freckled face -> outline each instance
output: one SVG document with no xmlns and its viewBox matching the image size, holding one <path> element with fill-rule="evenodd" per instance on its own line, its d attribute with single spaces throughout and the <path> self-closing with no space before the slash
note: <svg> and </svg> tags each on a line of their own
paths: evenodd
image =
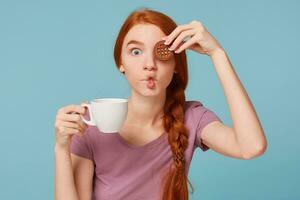
<svg viewBox="0 0 300 200">
<path fill-rule="evenodd" d="M 124 42 L 122 47 L 121 58 L 122 68 L 125 72 L 126 77 L 133 90 L 134 90 L 142 95 L 148 96 L 149 95 L 157 95 L 162 92 L 164 92 L 170 83 L 172 79 L 174 73 L 175 67 L 175 60 L 174 55 L 169 61 L 163 61 L 156 59 L 153 50 L 156 43 L 161 40 L 162 37 L 166 36 L 159 27 L 151 24 L 139 24 L 132 27 L 124 38 Z M 146 75 L 151 75 L 155 77 L 155 85 L 154 89 L 149 89 L 147 86 L 147 81 L 143 80 L 148 76 Z"/>
</svg>

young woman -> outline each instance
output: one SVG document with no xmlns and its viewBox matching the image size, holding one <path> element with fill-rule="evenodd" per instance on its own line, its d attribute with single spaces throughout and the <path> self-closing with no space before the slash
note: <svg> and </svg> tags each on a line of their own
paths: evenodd
<svg viewBox="0 0 300 200">
<path fill-rule="evenodd" d="M 256 113 L 223 48 L 199 21 L 193 21 L 187 24 L 177 26 L 173 20 L 164 14 L 150 9 L 139 9 L 130 14 L 121 28 L 115 44 L 114 55 L 117 68 L 127 79 L 131 87 L 131 94 L 128 99 L 128 111 L 126 119 L 120 131 L 114 134 L 102 134 L 96 127 L 86 126 L 80 119 L 80 114 L 89 118 L 84 108 L 79 105 L 69 105 L 58 110 L 55 124 L 56 132 L 55 159 L 56 163 L 55 194 L 57 200 L 120 199 L 127 199 L 132 200 L 141 199 L 145 200 L 156 199 L 173 200 L 177 199 L 184 200 L 188 199 L 188 173 L 190 164 L 195 148 L 199 147 L 204 151 L 211 149 L 223 155 L 240 159 L 249 159 L 262 155 L 266 148 L 267 144 L 265 136 Z M 185 49 L 209 56 L 213 63 L 227 99 L 234 127 L 224 125 L 219 117 L 212 111 L 207 108 L 199 101 L 186 101 L 184 93 L 188 82 L 188 70 Z M 173 52 L 168 60 L 157 59 L 153 50 L 155 44 L 162 40 L 169 46 L 169 50 Z"/>
</svg>

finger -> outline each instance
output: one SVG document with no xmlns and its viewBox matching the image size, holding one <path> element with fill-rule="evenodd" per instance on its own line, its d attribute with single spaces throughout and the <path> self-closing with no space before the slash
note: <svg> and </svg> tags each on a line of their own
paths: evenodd
<svg viewBox="0 0 300 200">
<path fill-rule="evenodd" d="M 81 105 L 84 109 L 84 112 L 80 114 L 85 115 L 87 110 L 86 106 L 83 106 L 83 104 L 88 104 L 90 102 L 86 101 L 84 101 L 80 103 L 80 107 Z"/>
<path fill-rule="evenodd" d="M 177 48 L 180 44 L 184 43 L 183 39 L 187 37 L 188 36 L 193 37 L 195 35 L 196 31 L 197 30 L 191 29 L 190 30 L 184 31 L 180 33 L 180 34 L 175 40 L 169 49 L 170 50 L 172 51 L 173 50 Z"/>
<path fill-rule="evenodd" d="M 79 114 L 63 114 L 65 113 L 58 115 L 57 119 L 59 120 L 73 122 L 80 122 L 81 120 L 81 118 Z"/>
<path fill-rule="evenodd" d="M 71 128 L 80 129 L 81 127 L 78 123 L 63 121 L 61 121 L 58 125 L 58 127 L 65 126 L 63 127 Z"/>
<path fill-rule="evenodd" d="M 80 113 L 80 114 L 84 114 L 85 110 L 85 108 L 83 106 L 79 105 L 71 104 L 73 105 L 69 105 L 65 107 L 64 107 L 59 111 L 66 114 L 73 112 Z"/>
<path fill-rule="evenodd" d="M 81 133 L 80 132 L 78 129 L 70 128 L 62 126 L 62 127 L 59 128 L 59 132 L 63 135 L 69 135 Z"/>
<path fill-rule="evenodd" d="M 186 42 L 181 45 L 175 52 L 175 53 L 179 53 L 188 48 L 192 45 L 196 43 L 197 39 L 196 37 L 193 37 Z"/>
<path fill-rule="evenodd" d="M 78 128 L 76 129 L 80 130 L 80 132 L 84 132 L 87 127 L 87 126 L 83 121 L 81 118 L 79 120 L 74 122 L 63 121 L 62 120 L 61 125 L 67 126 L 65 127 Z M 70 115 L 69 113 L 68 115 Z"/>
<path fill-rule="evenodd" d="M 175 28 L 166 38 L 165 44 L 167 45 L 171 43 L 182 31 L 188 30 L 192 28 L 193 27 L 189 24 L 185 25 L 180 25 Z"/>
<path fill-rule="evenodd" d="M 83 134 L 88 127 L 84 122 L 80 122 L 79 125 L 81 131 Z"/>
<path fill-rule="evenodd" d="M 78 129 L 80 134 L 84 134 L 86 131 L 88 127 L 85 123 L 81 122 L 80 122 L 76 124 L 80 127 Z"/>
</svg>

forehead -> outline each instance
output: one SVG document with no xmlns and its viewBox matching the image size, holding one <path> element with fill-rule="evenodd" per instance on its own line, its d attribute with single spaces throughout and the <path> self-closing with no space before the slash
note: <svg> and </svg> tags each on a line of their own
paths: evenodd
<svg viewBox="0 0 300 200">
<path fill-rule="evenodd" d="M 164 33 L 158 26 L 150 24 L 137 24 L 139 25 L 135 25 L 129 30 L 124 39 L 124 43 L 125 45 L 131 40 L 136 40 L 141 41 L 147 45 L 148 44 L 152 44 L 162 39 L 161 38 L 166 35 Z"/>
</svg>

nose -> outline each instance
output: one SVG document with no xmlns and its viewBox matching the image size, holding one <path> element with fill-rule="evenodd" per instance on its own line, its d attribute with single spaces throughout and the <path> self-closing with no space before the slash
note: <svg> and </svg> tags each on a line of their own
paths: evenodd
<svg viewBox="0 0 300 200">
<path fill-rule="evenodd" d="M 150 54 L 152 55 L 149 55 L 146 59 L 146 61 L 144 66 L 144 70 L 148 70 L 153 71 L 151 70 L 156 70 L 157 68 L 154 61 L 154 57 L 153 56 L 155 55 Z"/>
<path fill-rule="evenodd" d="M 145 67 L 144 65 L 144 70 L 150 70 L 148 71 L 156 70 L 156 67 L 153 65 L 146 65 Z"/>
</svg>

